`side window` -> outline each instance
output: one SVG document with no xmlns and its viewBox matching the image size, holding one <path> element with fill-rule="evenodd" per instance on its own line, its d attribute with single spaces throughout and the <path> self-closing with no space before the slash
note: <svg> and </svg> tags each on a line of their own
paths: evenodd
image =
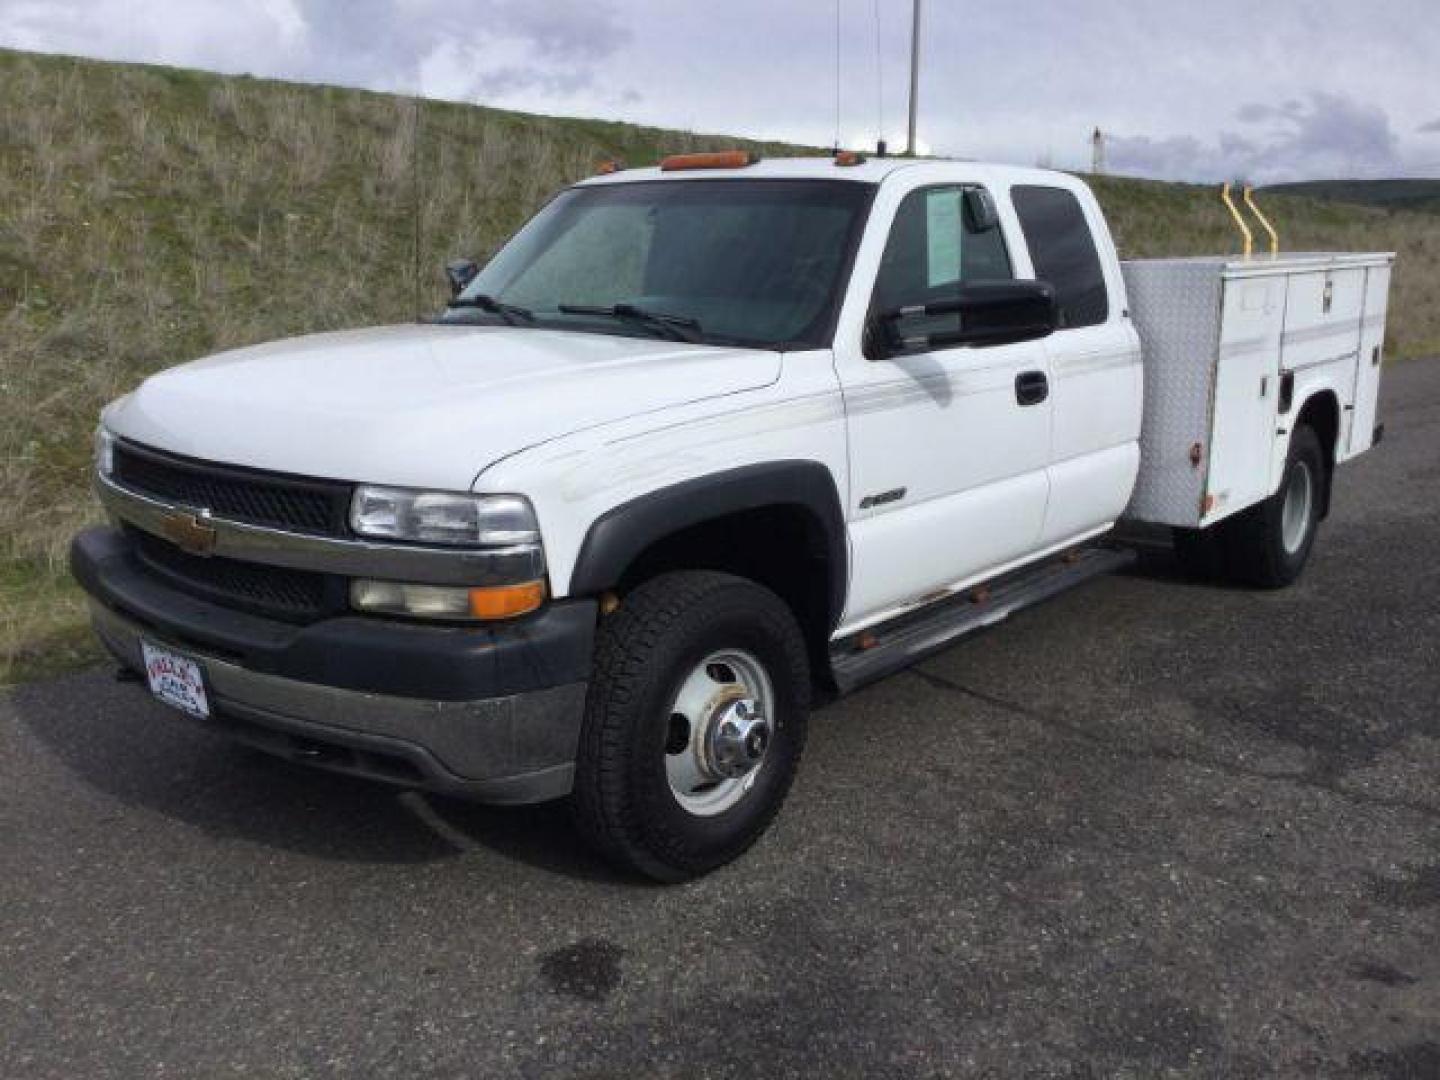
<svg viewBox="0 0 1440 1080">
<path fill-rule="evenodd" d="M 1009 280 L 1014 277 L 1001 231 L 997 226 L 983 232 L 975 230 L 967 212 L 963 186 L 956 185 L 919 189 L 906 196 L 897 211 L 876 281 L 874 307 L 882 310 L 937 301 L 953 294 L 961 283 L 989 280 Z M 916 332 L 935 333 L 954 328 L 956 316 L 941 316 Z"/>
<path fill-rule="evenodd" d="M 1101 262 L 1090 229 L 1078 200 L 1068 190 L 1039 186 L 1018 186 L 1012 189 L 1011 195 L 1034 265 L 1036 277 L 1053 285 L 1056 291 L 1062 330 L 1101 324 L 1108 318 L 1108 299 Z"/>
</svg>

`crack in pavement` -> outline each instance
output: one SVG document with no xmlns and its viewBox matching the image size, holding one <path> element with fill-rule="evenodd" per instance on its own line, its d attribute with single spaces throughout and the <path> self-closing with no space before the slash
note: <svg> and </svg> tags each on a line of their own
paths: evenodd
<svg viewBox="0 0 1440 1080">
<path fill-rule="evenodd" d="M 1132 759 L 1187 764 L 1242 778 L 1279 783 L 1288 783 L 1326 793 L 1346 801 L 1377 808 L 1404 811 L 1440 820 L 1440 808 L 1421 803 L 1352 791 L 1318 779 L 1308 773 L 1295 773 L 1249 768 L 1223 759 L 1158 747 L 1128 747 L 1061 718 L 965 685 L 917 665 L 907 672 L 933 687 L 977 700 L 1071 736 L 1107 752 Z"/>
</svg>

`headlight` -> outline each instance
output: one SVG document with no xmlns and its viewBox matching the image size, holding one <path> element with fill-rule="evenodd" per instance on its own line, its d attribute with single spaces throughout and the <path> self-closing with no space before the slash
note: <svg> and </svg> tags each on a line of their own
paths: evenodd
<svg viewBox="0 0 1440 1080">
<path fill-rule="evenodd" d="M 538 524 L 528 500 L 520 496 L 419 491 L 362 484 L 355 490 L 349 520 L 355 533 L 373 537 L 458 546 L 509 546 L 540 543 Z"/>
<path fill-rule="evenodd" d="M 452 546 L 527 549 L 536 557 L 524 561 L 528 569 L 514 576 L 528 578 L 484 587 L 447 586 L 365 579 L 353 580 L 350 591 L 351 607 L 360 612 L 443 620 L 488 620 L 512 618 L 538 609 L 546 598 L 539 526 L 530 502 L 521 496 L 420 491 L 363 484 L 354 493 L 350 515 L 351 528 L 359 535 L 394 540 Z"/>
<path fill-rule="evenodd" d="M 448 620 L 489 620 L 515 617 L 538 609 L 545 599 L 545 584 L 539 581 L 507 586 L 477 588 L 434 586 L 362 579 L 351 583 L 351 603 L 356 610 L 373 613 Z"/>
<path fill-rule="evenodd" d="M 110 478 L 114 470 L 114 451 L 115 437 L 103 425 L 96 428 L 94 439 L 94 457 L 96 472 L 103 478 Z"/>
</svg>

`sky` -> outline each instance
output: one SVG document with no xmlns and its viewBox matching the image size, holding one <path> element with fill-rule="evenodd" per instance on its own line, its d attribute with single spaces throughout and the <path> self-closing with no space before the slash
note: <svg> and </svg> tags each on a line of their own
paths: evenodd
<svg viewBox="0 0 1440 1080">
<path fill-rule="evenodd" d="M 691 130 L 831 145 L 870 146 L 882 131 L 895 148 L 904 142 L 912 0 L 47 0 L 0 0 L 0 46 L 363 87 L 540 112 L 610 118 Z M 1318 178 L 1440 175 L 1440 0 L 1004 0 L 924 0 L 919 123 L 921 150 L 947 156 L 1087 169 L 1092 130 L 1103 129 L 1110 172 L 1193 181 L 1244 180 L 1259 183 Z"/>
</svg>

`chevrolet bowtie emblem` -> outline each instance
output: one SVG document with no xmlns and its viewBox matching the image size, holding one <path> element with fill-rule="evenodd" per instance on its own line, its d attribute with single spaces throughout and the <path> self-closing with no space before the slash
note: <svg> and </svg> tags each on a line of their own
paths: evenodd
<svg viewBox="0 0 1440 1080">
<path fill-rule="evenodd" d="M 210 555 L 215 547 L 217 535 L 216 530 L 202 518 L 187 512 L 175 511 L 167 514 L 160 520 L 160 527 L 164 536 L 177 546 L 190 553 L 198 555 Z"/>
</svg>

